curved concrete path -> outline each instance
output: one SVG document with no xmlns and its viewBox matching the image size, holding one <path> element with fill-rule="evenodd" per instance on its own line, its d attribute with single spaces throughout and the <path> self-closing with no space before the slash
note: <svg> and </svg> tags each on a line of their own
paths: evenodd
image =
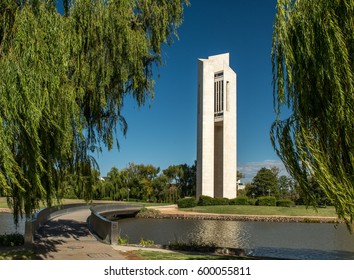
<svg viewBox="0 0 354 280">
<path fill-rule="evenodd" d="M 120 252 L 114 249 L 111 245 L 105 244 L 99 241 L 92 235 L 88 229 L 86 221 L 90 214 L 90 210 L 80 210 L 60 216 L 48 221 L 41 227 L 36 235 L 34 245 L 34 251 L 39 258 L 49 260 L 97 260 L 101 259 L 106 260 L 121 260 L 126 259 Z"/>
</svg>

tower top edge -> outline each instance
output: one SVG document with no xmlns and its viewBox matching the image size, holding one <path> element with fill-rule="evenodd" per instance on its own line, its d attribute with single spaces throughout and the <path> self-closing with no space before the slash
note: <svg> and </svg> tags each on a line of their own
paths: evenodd
<svg viewBox="0 0 354 280">
<path fill-rule="evenodd" d="M 210 56 L 209 55 L 207 59 L 200 58 L 197 60 L 204 62 L 208 61 L 217 62 L 222 62 L 227 65 L 229 65 L 229 60 L 230 54 L 228 53 L 224 53 L 222 54 L 221 54 Z"/>
</svg>

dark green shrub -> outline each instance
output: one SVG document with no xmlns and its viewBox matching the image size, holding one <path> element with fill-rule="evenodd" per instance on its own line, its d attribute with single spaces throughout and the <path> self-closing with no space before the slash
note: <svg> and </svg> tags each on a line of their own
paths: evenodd
<svg viewBox="0 0 354 280">
<path fill-rule="evenodd" d="M 271 196 L 262 196 L 264 197 L 259 197 L 256 202 L 256 205 L 261 206 L 276 206 L 276 198 Z"/>
<path fill-rule="evenodd" d="M 71 193 L 66 194 L 64 195 L 64 199 L 78 199 L 78 198 L 75 194 Z"/>
<path fill-rule="evenodd" d="M 230 199 L 221 197 L 217 197 L 213 199 L 213 204 L 211 205 L 229 205 L 229 200 Z"/>
<path fill-rule="evenodd" d="M 249 198 L 251 199 L 248 199 L 248 205 L 254 205 L 252 206 L 256 205 L 257 199 L 253 198 Z"/>
<path fill-rule="evenodd" d="M 159 210 L 150 208 L 143 207 L 137 214 L 136 217 L 141 218 L 146 218 L 157 217 L 161 215 L 161 212 Z"/>
<path fill-rule="evenodd" d="M 215 243 L 201 242 L 194 241 L 190 242 L 177 241 L 173 243 L 171 243 L 168 245 L 168 249 L 173 250 L 189 251 L 204 252 L 214 252 L 216 248 L 216 244 Z"/>
<path fill-rule="evenodd" d="M 118 235 L 118 244 L 120 245 L 124 245 L 129 244 L 129 240 L 127 235 L 125 238 L 120 235 Z"/>
<path fill-rule="evenodd" d="M 236 198 L 234 198 L 232 199 L 229 200 L 229 205 L 236 205 Z"/>
<path fill-rule="evenodd" d="M 213 198 L 209 196 L 207 196 L 201 195 L 199 199 L 198 204 L 200 206 L 207 206 L 214 205 L 214 198 Z"/>
<path fill-rule="evenodd" d="M 191 197 L 192 198 L 183 198 L 178 200 L 177 203 L 178 207 L 181 208 L 191 208 L 197 206 L 197 202 L 196 199 Z"/>
<path fill-rule="evenodd" d="M 276 206 L 283 207 L 291 207 L 295 205 L 295 203 L 293 201 L 289 200 L 279 200 L 276 202 Z"/>
<path fill-rule="evenodd" d="M 16 246 L 23 245 L 24 243 L 24 237 L 23 235 L 18 233 L 13 233 L 15 234 L 8 234 L 0 235 L 0 246 Z"/>
<path fill-rule="evenodd" d="M 236 197 L 238 198 L 230 199 L 229 204 L 232 205 L 248 205 L 249 203 L 249 199 L 246 197 Z"/>
</svg>

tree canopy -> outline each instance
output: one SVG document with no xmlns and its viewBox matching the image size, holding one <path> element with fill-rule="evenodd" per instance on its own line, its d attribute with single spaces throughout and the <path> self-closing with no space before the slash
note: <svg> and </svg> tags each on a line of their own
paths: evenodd
<svg viewBox="0 0 354 280">
<path fill-rule="evenodd" d="M 354 210 L 354 110 L 353 69 L 354 39 L 354 0 L 333 0 L 311 1 L 278 0 L 276 17 L 274 25 L 272 55 L 274 94 L 274 105 L 277 116 L 271 130 L 272 143 L 287 169 L 306 195 L 309 203 L 316 204 L 316 198 L 312 193 L 313 179 L 336 208 L 339 218 L 343 219 L 350 229 L 353 223 Z"/>
<path fill-rule="evenodd" d="M 257 173 L 255 177 L 254 177 L 250 187 L 247 192 L 248 197 L 249 196 L 253 196 L 257 197 L 261 196 L 270 195 L 278 197 L 279 196 L 278 181 L 277 174 L 274 172 L 275 168 L 270 169 L 263 167 Z"/>
<path fill-rule="evenodd" d="M 92 170 L 93 175 L 91 180 L 93 185 L 90 194 L 90 199 L 107 200 L 134 200 L 162 202 L 176 203 L 178 199 L 182 197 L 195 195 L 196 181 L 196 168 L 195 164 L 190 166 L 186 164 L 172 165 L 160 172 L 160 168 L 149 164 L 141 164 L 129 163 L 127 167 L 120 170 L 113 166 L 106 177 L 100 177 L 97 170 Z M 70 198 L 81 199 L 86 197 L 85 188 L 75 182 L 71 176 L 67 180 L 63 182 L 65 186 L 62 191 L 63 198 Z"/>
<path fill-rule="evenodd" d="M 49 206 L 57 196 L 58 192 L 67 176 L 73 176 L 87 188 L 86 194 L 91 193 L 92 183 L 90 179 L 95 162 L 88 152 L 99 151 L 102 143 L 111 149 L 117 138 L 117 124 L 124 135 L 127 130 L 127 124 L 121 113 L 125 97 L 130 94 L 140 106 L 152 99 L 154 83 L 152 70 L 154 65 L 162 65 L 161 48 L 163 43 L 171 44 L 183 17 L 184 6 L 189 0 L 110 0 L 64 0 L 65 15 L 58 14 L 54 0 L 1 0 L 0 5 L 0 187 L 14 210 L 15 222 L 23 211 L 29 216 L 44 200 Z"/>
</svg>

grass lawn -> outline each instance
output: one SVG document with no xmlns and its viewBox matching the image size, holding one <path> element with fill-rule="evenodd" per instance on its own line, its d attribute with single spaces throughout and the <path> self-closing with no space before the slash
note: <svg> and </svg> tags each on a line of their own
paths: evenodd
<svg viewBox="0 0 354 280">
<path fill-rule="evenodd" d="M 5 197 L 0 197 L 0 208 L 8 208 L 7 202 Z"/>
<path fill-rule="evenodd" d="M 186 211 L 204 213 L 230 214 L 251 215 L 268 215 L 291 216 L 313 216 L 336 217 L 336 213 L 335 208 L 331 206 L 324 208 L 317 208 L 317 210 L 310 207 L 306 209 L 306 206 L 286 207 L 262 206 L 240 205 L 221 205 L 217 206 L 199 206 L 192 208 L 184 208 L 179 210 Z"/>
<path fill-rule="evenodd" d="M 34 255 L 33 251 L 29 250 L 24 250 L 8 250 L 6 251 L 0 250 L 0 260 L 32 260 L 36 259 L 35 255 Z"/>
<path fill-rule="evenodd" d="M 238 260 L 251 259 L 246 257 L 232 256 L 211 255 L 209 254 L 201 254 L 177 252 L 172 253 L 168 252 L 151 251 L 145 250 L 138 250 L 136 251 L 132 251 L 131 250 L 130 255 L 136 255 L 139 259 L 150 260 Z"/>
</svg>

